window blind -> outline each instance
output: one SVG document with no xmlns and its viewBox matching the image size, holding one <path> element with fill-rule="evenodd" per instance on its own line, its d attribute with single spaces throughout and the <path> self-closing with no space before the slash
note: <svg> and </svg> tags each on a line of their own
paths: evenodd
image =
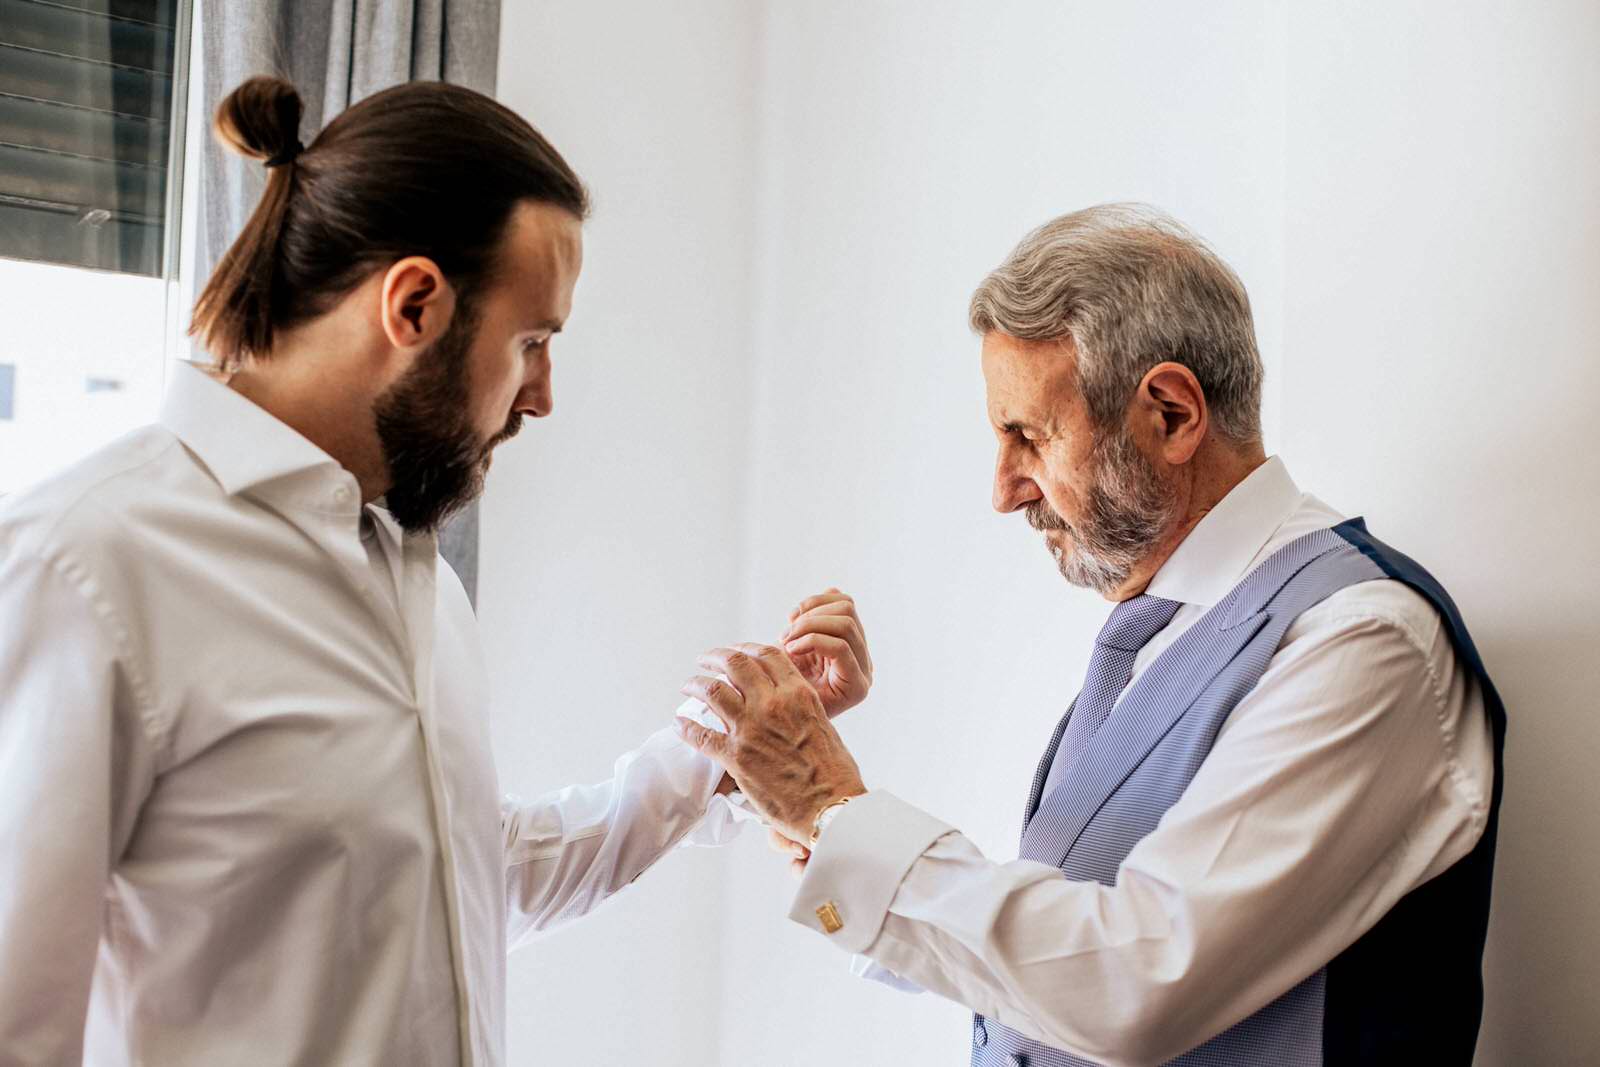
<svg viewBox="0 0 1600 1067">
<path fill-rule="evenodd" d="M 0 0 L 0 256 L 157 276 L 162 273 L 174 97 L 174 69 L 179 0 Z"/>
</svg>

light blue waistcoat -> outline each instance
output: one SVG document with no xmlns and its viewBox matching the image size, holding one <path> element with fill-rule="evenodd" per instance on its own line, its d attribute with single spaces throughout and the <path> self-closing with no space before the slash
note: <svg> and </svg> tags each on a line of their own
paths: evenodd
<svg viewBox="0 0 1600 1067">
<path fill-rule="evenodd" d="M 1460 660 L 1479 679 L 1495 738 L 1495 783 L 1487 830 L 1472 854 L 1403 899 L 1355 944 L 1257 1013 L 1171 1062 L 1186 1065 L 1313 1067 L 1323 1064 L 1470 1064 L 1481 1014 L 1481 969 L 1501 786 L 1505 711 L 1456 608 L 1441 586 L 1417 564 L 1372 538 L 1360 518 L 1295 540 L 1264 562 L 1157 658 L 1129 688 L 1062 782 L 1041 802 L 1040 794 L 1066 723 L 1058 725 L 1032 784 L 1022 842 L 1023 857 L 1056 864 L 1071 879 L 1114 885 L 1121 862 L 1186 790 L 1231 711 L 1256 685 L 1296 617 L 1348 585 L 1379 579 L 1401 580 L 1433 603 L 1450 631 Z M 1092 1062 L 1036 1042 L 979 1015 L 973 1020 L 973 1067 L 1081 1067 Z"/>
</svg>

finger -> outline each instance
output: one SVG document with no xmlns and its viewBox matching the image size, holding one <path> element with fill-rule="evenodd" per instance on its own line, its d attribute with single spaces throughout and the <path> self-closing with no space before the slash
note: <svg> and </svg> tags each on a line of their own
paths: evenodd
<svg viewBox="0 0 1600 1067">
<path fill-rule="evenodd" d="M 797 620 L 790 633 L 794 639 L 810 633 L 828 635 L 845 641 L 854 653 L 856 661 L 864 668 L 870 670 L 870 659 L 864 634 L 857 619 L 847 616 L 810 614 Z M 785 642 L 786 651 L 791 648 L 791 643 Z"/>
<path fill-rule="evenodd" d="M 841 676 L 846 679 L 867 679 L 867 673 L 861 668 L 854 651 L 847 642 L 841 639 L 817 634 L 810 634 L 787 643 L 785 650 L 792 656 L 813 655 L 836 665 Z"/>
<path fill-rule="evenodd" d="M 726 767 L 728 737 L 686 719 L 679 718 L 677 724 L 680 737 L 693 748 Z"/>
<path fill-rule="evenodd" d="M 780 684 L 803 679 L 798 670 L 783 650 L 774 646 L 755 644 L 742 644 L 736 647 L 739 652 L 747 656 L 760 665 L 772 682 Z"/>
<path fill-rule="evenodd" d="M 858 608 L 852 600 L 842 599 L 818 604 L 803 611 L 798 611 L 793 617 L 797 619 L 812 615 L 843 615 L 858 617 Z"/>
<path fill-rule="evenodd" d="M 838 616 L 853 619 L 860 627 L 860 620 L 854 603 L 849 601 L 837 601 L 819 605 L 791 617 L 786 634 L 792 636 L 807 619 L 825 616 Z"/>
<path fill-rule="evenodd" d="M 794 841 L 777 830 L 769 830 L 769 846 L 772 850 L 799 858 L 809 858 L 809 850 L 804 844 Z"/>
<path fill-rule="evenodd" d="M 758 646 L 741 645 L 734 648 L 714 648 L 701 655 L 698 661 L 700 667 L 721 671 L 741 693 L 749 693 L 772 687 L 773 677 L 756 656 L 745 650 Z"/>
<path fill-rule="evenodd" d="M 742 694 L 727 682 L 719 678 L 697 675 L 690 678 L 680 689 L 683 694 L 701 700 L 711 711 L 731 731 L 744 712 L 744 703 Z"/>
<path fill-rule="evenodd" d="M 831 587 L 823 593 L 804 598 L 789 615 L 791 620 L 800 615 L 822 604 L 842 602 L 853 603 L 853 599 L 836 588 Z"/>
</svg>

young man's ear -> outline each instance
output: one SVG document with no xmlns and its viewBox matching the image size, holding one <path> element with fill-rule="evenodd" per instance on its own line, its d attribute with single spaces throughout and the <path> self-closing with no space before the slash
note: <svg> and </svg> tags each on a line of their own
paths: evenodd
<svg viewBox="0 0 1600 1067">
<path fill-rule="evenodd" d="M 415 351 L 425 348 L 438 340 L 448 328 L 455 306 L 455 293 L 434 261 L 426 257 L 414 256 L 399 260 L 388 269 L 382 281 L 380 311 L 382 328 L 391 345 L 396 349 Z"/>
</svg>

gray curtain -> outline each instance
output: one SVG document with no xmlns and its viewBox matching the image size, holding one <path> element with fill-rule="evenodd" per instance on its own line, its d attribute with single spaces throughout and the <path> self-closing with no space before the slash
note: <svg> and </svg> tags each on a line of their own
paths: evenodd
<svg viewBox="0 0 1600 1067">
<path fill-rule="evenodd" d="M 203 89 L 208 116 L 227 93 L 251 75 L 272 74 L 288 78 L 297 86 L 306 107 L 300 138 L 309 145 L 323 125 L 354 102 L 380 90 L 408 80 L 444 80 L 492 94 L 496 86 L 501 0 L 202 0 Z M 200 274 L 207 274 L 243 226 L 264 188 L 265 170 L 225 151 L 207 138 L 201 173 Z M 475 605 L 478 550 L 478 513 L 476 503 L 452 520 L 441 536 L 441 551 L 460 577 Z"/>
</svg>

